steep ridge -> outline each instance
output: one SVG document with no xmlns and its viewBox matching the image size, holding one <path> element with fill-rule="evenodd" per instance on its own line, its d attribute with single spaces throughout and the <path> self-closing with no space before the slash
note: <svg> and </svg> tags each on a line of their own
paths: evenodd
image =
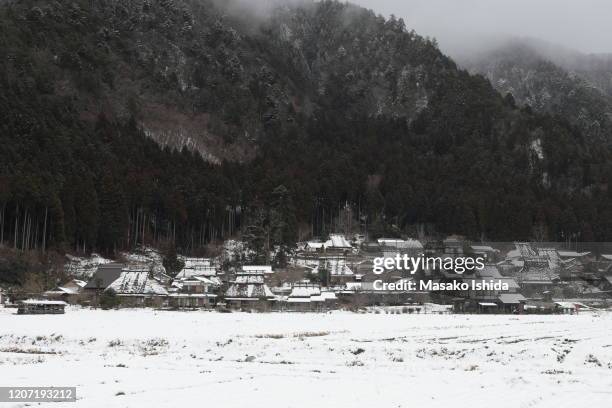
<svg viewBox="0 0 612 408">
<path fill-rule="evenodd" d="M 407 29 L 401 19 L 385 19 L 359 7 L 331 1 L 279 7 L 266 16 L 236 15 L 208 1 L 78 1 L 67 3 L 28 0 L 2 3 L 0 10 L 0 157 L 0 204 L 5 208 L 1 227 L 5 243 L 22 249 L 51 245 L 112 251 L 141 242 L 169 242 L 191 250 L 213 239 L 240 233 L 271 236 L 271 244 L 290 243 L 312 231 L 318 236 L 338 227 L 338 216 L 347 203 L 356 221 L 364 223 L 373 235 L 420 231 L 431 234 L 457 232 L 478 239 L 526 239 L 534 236 L 558 239 L 565 234 L 580 234 L 585 241 L 610 237 L 612 216 L 608 186 L 611 172 L 610 152 L 563 118 L 519 108 L 514 99 L 500 95 L 485 78 L 461 70 L 430 41 Z"/>
</svg>

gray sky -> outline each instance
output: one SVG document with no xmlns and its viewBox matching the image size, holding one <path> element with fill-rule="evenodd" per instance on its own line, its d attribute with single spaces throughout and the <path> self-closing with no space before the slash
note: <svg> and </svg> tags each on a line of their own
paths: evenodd
<svg viewBox="0 0 612 408">
<path fill-rule="evenodd" d="M 364 6 L 386 16 L 393 14 L 404 19 L 408 28 L 412 28 L 420 34 L 436 37 L 442 50 L 452 55 L 464 51 L 468 51 L 480 45 L 474 42 L 495 38 L 501 39 L 508 36 L 534 37 L 588 53 L 612 53 L 612 0 L 350 0 L 350 2 Z"/>
</svg>

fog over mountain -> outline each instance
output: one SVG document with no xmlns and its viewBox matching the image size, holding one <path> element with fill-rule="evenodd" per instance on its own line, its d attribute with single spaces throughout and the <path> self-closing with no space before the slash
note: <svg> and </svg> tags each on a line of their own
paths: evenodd
<svg viewBox="0 0 612 408">
<path fill-rule="evenodd" d="M 612 2 L 604 0 L 461 0 L 352 0 L 352 2 L 372 9 L 386 16 L 393 14 L 404 19 L 407 27 L 416 30 L 419 34 L 434 37 L 438 40 L 442 51 L 454 57 L 480 49 L 493 46 L 492 42 L 502 41 L 510 37 L 532 37 L 559 44 L 586 53 L 612 53 L 612 26 L 610 22 L 612 15 Z"/>
</svg>

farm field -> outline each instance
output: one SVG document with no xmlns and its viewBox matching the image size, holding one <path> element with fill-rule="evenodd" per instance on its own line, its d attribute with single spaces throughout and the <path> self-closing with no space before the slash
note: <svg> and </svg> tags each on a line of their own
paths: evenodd
<svg viewBox="0 0 612 408">
<path fill-rule="evenodd" d="M 575 407 L 606 408 L 612 406 L 612 313 L 586 313 L 575 315 L 466 315 L 362 314 L 339 312 L 323 314 L 273 313 L 268 314 L 161 311 L 146 309 L 127 309 L 112 311 L 68 308 L 65 315 L 15 316 L 14 309 L 0 309 L 0 386 L 77 386 L 77 403 L 15 404 L 5 403 L 0 406 L 107 407 L 187 407 L 204 404 L 221 407 L 449 407 Z"/>
</svg>

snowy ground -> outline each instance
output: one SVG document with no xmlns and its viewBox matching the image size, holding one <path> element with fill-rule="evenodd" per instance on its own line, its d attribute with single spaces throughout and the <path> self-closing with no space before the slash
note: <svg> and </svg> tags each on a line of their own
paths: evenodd
<svg viewBox="0 0 612 408">
<path fill-rule="evenodd" d="M 509 316 L 352 314 L 347 312 L 324 314 L 226 314 L 203 312 L 167 312 L 147 310 L 110 311 L 69 309 L 65 315 L 17 316 L 12 309 L 0 309 L 0 386 L 76 386 L 79 400 L 75 403 L 46 404 L 55 407 L 189 407 L 203 404 L 219 407 L 331 407 L 500 407 L 571 407 L 608 408 L 612 406 L 612 313 L 571 316 Z"/>
</svg>

